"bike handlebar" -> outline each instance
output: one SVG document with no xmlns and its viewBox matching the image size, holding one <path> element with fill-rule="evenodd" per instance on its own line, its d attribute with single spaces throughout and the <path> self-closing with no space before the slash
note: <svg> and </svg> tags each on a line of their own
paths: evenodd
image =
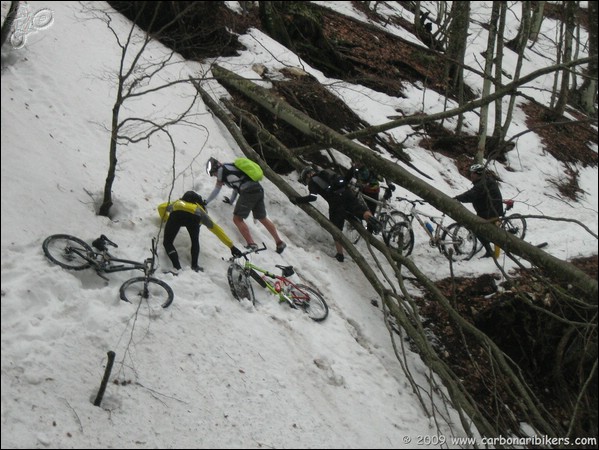
<svg viewBox="0 0 599 450">
<path fill-rule="evenodd" d="M 407 198 L 401 197 L 396 197 L 397 200 L 401 201 L 405 201 L 410 203 L 414 205 L 417 204 L 422 204 L 422 205 L 426 204 L 426 202 L 421 200 L 412 200 Z"/>
<path fill-rule="evenodd" d="M 248 251 L 244 252 L 242 252 L 240 257 L 242 257 L 246 259 L 247 260 L 248 259 L 247 256 L 248 255 L 252 253 L 257 253 L 266 250 L 267 248 L 264 242 L 262 243 L 262 247 L 260 247 L 253 249 L 249 249 Z M 237 259 L 234 257 L 230 258 L 233 259 Z"/>
</svg>

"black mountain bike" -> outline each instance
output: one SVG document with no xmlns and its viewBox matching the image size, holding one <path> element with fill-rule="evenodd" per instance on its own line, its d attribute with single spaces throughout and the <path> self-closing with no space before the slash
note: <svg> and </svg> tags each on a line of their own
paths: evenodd
<svg viewBox="0 0 599 450">
<path fill-rule="evenodd" d="M 156 269 L 155 265 L 156 249 L 156 240 L 152 239 L 151 257 L 142 262 L 128 260 L 113 257 L 107 250 L 107 246 L 118 247 L 116 243 L 112 242 L 104 234 L 94 241 L 91 246 L 81 239 L 67 234 L 56 234 L 46 238 L 42 245 L 45 256 L 53 263 L 65 269 L 78 271 L 92 267 L 101 278 L 109 280 L 102 274 L 133 270 L 139 270 L 143 272 L 143 276 L 132 278 L 124 282 L 120 288 L 120 299 L 130 303 L 139 303 L 145 300 L 150 306 L 159 305 L 166 309 L 173 302 L 174 294 L 170 286 L 158 279 L 152 277 Z"/>
</svg>

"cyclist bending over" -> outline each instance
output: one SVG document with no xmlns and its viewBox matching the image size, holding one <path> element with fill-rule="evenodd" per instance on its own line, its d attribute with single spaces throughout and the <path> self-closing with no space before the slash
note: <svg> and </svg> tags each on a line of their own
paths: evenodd
<svg viewBox="0 0 599 450">
<path fill-rule="evenodd" d="M 175 270 L 180 270 L 181 268 L 177 251 L 174 245 L 174 241 L 181 227 L 187 228 L 191 241 L 191 261 L 192 269 L 197 272 L 204 270 L 198 264 L 200 249 L 199 236 L 201 223 L 203 224 L 213 233 L 230 249 L 233 256 L 237 256 L 241 255 L 241 251 L 236 247 L 220 226 L 213 222 L 206 212 L 205 208 L 206 204 L 200 195 L 193 191 L 187 191 L 179 200 L 169 203 L 165 202 L 158 206 L 158 211 L 161 218 L 166 221 L 163 244 L 168 256 L 172 263 Z"/>
</svg>

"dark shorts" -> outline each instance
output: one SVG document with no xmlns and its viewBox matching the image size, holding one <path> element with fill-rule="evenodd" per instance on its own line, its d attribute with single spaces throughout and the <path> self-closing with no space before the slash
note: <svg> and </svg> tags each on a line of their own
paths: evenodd
<svg viewBox="0 0 599 450">
<path fill-rule="evenodd" d="M 348 190 L 346 190 L 339 197 L 337 201 L 331 201 L 329 204 L 329 218 L 334 225 L 342 231 L 345 220 L 356 218 L 362 220 L 364 213 L 368 210 L 367 206 Z"/>
<path fill-rule="evenodd" d="M 250 212 L 253 213 L 253 217 L 257 220 L 263 220 L 266 216 L 266 212 L 264 200 L 264 189 L 260 186 L 252 187 L 247 190 L 241 192 L 235 206 L 233 214 L 242 218 L 245 219 L 249 216 Z"/>
</svg>

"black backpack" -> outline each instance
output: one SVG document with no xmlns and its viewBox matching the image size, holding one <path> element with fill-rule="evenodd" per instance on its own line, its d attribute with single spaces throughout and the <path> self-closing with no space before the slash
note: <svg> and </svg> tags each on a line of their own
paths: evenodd
<svg viewBox="0 0 599 450">
<path fill-rule="evenodd" d="M 205 209 L 206 207 L 206 203 L 202 197 L 202 196 L 193 191 L 187 191 L 181 198 L 181 200 L 185 201 L 185 202 L 197 204 L 201 206 Z"/>
<path fill-rule="evenodd" d="M 313 176 L 312 181 L 318 185 L 322 190 L 328 193 L 336 194 L 340 194 L 344 192 L 347 186 L 346 178 L 329 169 L 324 169 Z"/>
</svg>

